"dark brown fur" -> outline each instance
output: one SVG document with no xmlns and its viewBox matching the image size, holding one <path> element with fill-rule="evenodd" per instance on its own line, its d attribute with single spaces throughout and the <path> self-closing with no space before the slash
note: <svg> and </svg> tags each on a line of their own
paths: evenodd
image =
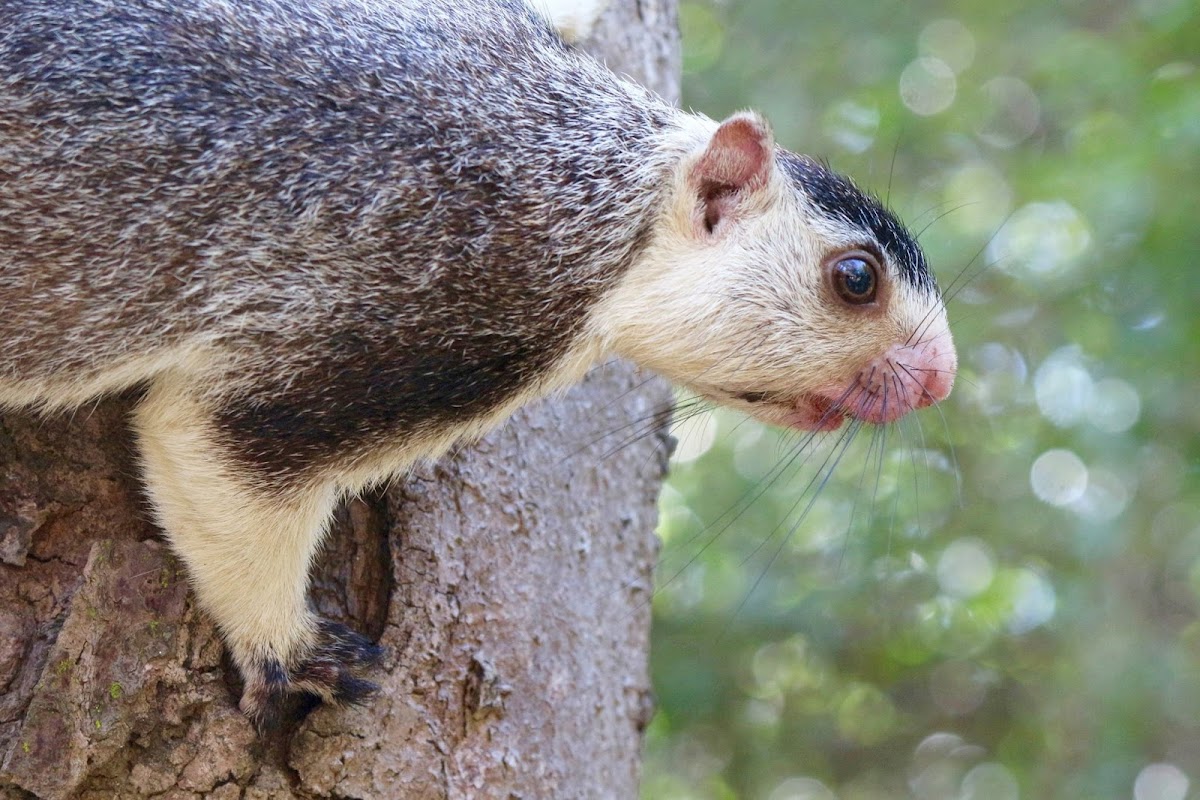
<svg viewBox="0 0 1200 800">
<path fill-rule="evenodd" d="M 648 233 L 660 176 L 638 173 L 639 163 L 671 113 L 653 102 L 636 105 L 603 68 L 572 53 L 519 3 L 482 4 L 435 27 L 409 22 L 403 8 L 307 13 L 303 4 L 240 0 L 232 3 L 11 1 L 0 4 L 9 32 L 0 42 L 0 285 L 6 312 L 0 320 L 0 379 L 12 381 L 96 370 L 155 346 L 172 346 L 202 334 L 231 355 L 215 406 L 229 453 L 273 481 L 290 478 L 378 441 L 486 413 L 542 375 L 564 353 L 598 295 L 620 278 Z M 514 86 L 513 75 L 530 75 L 529 85 Z M 621 218 L 618 236 L 604 218 Z"/>
</svg>

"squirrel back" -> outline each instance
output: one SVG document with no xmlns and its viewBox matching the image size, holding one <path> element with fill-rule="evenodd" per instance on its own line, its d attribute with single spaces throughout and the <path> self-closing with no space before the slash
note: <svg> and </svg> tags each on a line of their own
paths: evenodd
<svg viewBox="0 0 1200 800">
<path fill-rule="evenodd" d="M 0 41 L 0 207 L 1 383 L 17 383 L 1 395 L 58 408 L 185 363 L 209 376 L 205 389 L 246 400 L 254 415 L 228 422 L 258 436 L 257 455 L 271 471 L 294 471 L 397 429 L 412 433 L 480 413 L 539 380 L 573 343 L 597 298 L 620 278 L 646 240 L 671 166 L 660 143 L 676 112 L 569 48 L 520 2 L 473 2 L 452 11 L 444 3 L 362 4 L 208 0 L 196 3 L 25 0 L 0 3 L 9 31 Z M 329 415 L 313 437 L 306 413 L 354 406 L 345 426 Z"/>
</svg>

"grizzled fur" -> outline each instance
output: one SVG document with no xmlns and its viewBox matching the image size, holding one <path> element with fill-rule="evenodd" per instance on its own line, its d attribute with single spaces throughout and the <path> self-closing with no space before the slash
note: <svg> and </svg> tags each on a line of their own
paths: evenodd
<svg viewBox="0 0 1200 800">
<path fill-rule="evenodd" d="M 372 688 L 354 673 L 380 658 L 370 642 L 311 613 L 306 597 L 309 566 L 338 499 L 496 425 L 522 402 L 575 381 L 604 354 L 616 352 L 766 421 L 814 430 L 834 428 L 845 414 L 883 423 L 948 393 L 956 367 L 941 302 L 920 250 L 896 219 L 838 175 L 776 149 L 765 122 L 749 113 L 718 123 L 678 111 L 566 46 L 538 15 L 513 0 L 0 0 L 0 406 L 68 410 L 112 390 L 144 388 L 133 422 L 147 487 L 159 524 L 186 563 L 200 603 L 215 618 L 246 682 L 241 707 L 260 724 L 275 718 L 288 696 L 354 701 Z M 836 267 L 847 259 L 859 268 L 869 259 L 880 289 L 865 306 L 839 296 Z"/>
<path fill-rule="evenodd" d="M 5 0 L 0 6 L 6 32 L 0 40 L 0 165 L 13 191 L 0 192 L 1 318 L 0 379 L 54 400 L 64 376 L 85 386 L 116 363 L 145 357 L 148 343 L 163 351 L 197 344 L 220 353 L 204 392 L 218 394 L 219 421 L 234 454 L 270 481 L 295 479 L 403 431 L 409 435 L 486 412 L 545 374 L 574 339 L 597 296 L 618 279 L 645 237 L 666 166 L 654 167 L 650 139 L 671 113 L 645 96 L 631 103 L 631 87 L 566 47 L 519 3 L 477 3 L 470 14 L 376 4 L 258 0 Z M 543 76 L 532 92 L 512 75 Z"/>
</svg>

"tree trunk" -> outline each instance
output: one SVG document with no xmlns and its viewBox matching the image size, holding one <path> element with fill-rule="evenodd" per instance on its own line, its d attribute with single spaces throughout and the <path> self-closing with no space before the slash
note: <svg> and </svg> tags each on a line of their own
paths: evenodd
<svg viewBox="0 0 1200 800">
<path fill-rule="evenodd" d="M 667 388 L 623 363 L 604 365 L 564 397 L 527 408 L 487 439 L 386 489 L 352 502 L 340 513 L 314 580 L 312 598 L 321 613 L 347 622 L 389 648 L 383 668 L 370 675 L 383 689 L 361 708 L 322 708 L 270 738 L 259 738 L 235 707 L 240 686 L 210 621 L 195 608 L 181 569 L 150 524 L 126 421 L 135 396 L 111 399 L 67 417 L 0 416 L 0 798 L 372 798 L 630 798 L 636 796 L 642 731 L 652 711 L 647 662 L 655 500 L 666 459 L 662 428 L 622 449 L 623 433 L 592 444 L 599 435 L 666 411 Z M 612 66 L 674 99 L 678 93 L 678 49 L 673 0 L 612 0 L 588 47 Z"/>
</svg>

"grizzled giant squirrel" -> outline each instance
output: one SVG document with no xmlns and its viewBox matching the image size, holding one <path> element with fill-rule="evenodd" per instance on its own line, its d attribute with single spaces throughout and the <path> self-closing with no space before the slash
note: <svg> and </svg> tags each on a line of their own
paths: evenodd
<svg viewBox="0 0 1200 800">
<path fill-rule="evenodd" d="M 573 382 L 608 353 L 625 356 L 700 394 L 771 423 L 807 430 L 833 430 L 848 416 L 882 424 L 947 396 L 957 368 L 942 301 L 922 250 L 885 207 L 821 164 L 778 148 L 760 116 L 741 112 L 720 123 L 678 110 L 566 45 L 544 20 L 517 0 L 0 0 L 0 407 L 61 411 L 128 387 L 144 388 L 133 421 L 145 482 L 159 524 L 185 563 L 200 604 L 216 621 L 245 682 L 241 708 L 260 724 L 292 693 L 351 701 L 373 688 L 357 674 L 379 654 L 364 637 L 314 615 L 306 599 L 309 566 L 337 501 L 494 426 L 528 400 Z"/>
</svg>

